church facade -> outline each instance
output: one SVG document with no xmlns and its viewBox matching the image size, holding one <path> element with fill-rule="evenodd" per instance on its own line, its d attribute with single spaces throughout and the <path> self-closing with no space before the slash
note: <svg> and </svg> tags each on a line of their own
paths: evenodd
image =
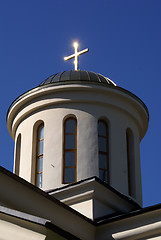
<svg viewBox="0 0 161 240">
<path fill-rule="evenodd" d="M 0 166 L 0 208 L 1 212 L 0 223 L 0 238 L 5 240 L 12 239 L 85 239 L 92 240 L 97 239 L 101 240 L 110 239 L 161 239 L 161 204 L 146 208 L 142 208 L 142 195 L 140 161 L 140 149 L 139 145 L 148 128 L 149 115 L 147 107 L 139 98 L 130 92 L 118 86 L 112 81 L 100 74 L 88 71 L 76 70 L 71 70 L 52 75 L 35 88 L 23 94 L 12 103 L 7 113 L 7 125 L 9 133 L 15 142 L 14 174 Z"/>
</svg>

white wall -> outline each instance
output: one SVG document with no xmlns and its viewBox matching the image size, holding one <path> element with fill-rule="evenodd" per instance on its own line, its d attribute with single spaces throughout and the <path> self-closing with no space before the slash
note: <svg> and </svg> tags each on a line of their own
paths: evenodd
<svg viewBox="0 0 161 240">
<path fill-rule="evenodd" d="M 133 185 L 135 189 L 135 194 L 134 198 L 141 204 L 142 200 L 140 160 L 139 144 L 146 132 L 148 124 L 148 115 L 143 105 L 134 97 L 129 95 L 127 91 L 122 91 L 116 87 L 116 88 L 105 87 L 93 85 L 86 85 L 74 84 L 72 85 L 67 85 L 51 87 L 33 92 L 20 100 L 11 108 L 8 117 L 8 129 L 13 138 L 17 139 L 18 134 L 21 133 L 21 145 L 20 176 L 24 178 L 28 181 L 34 182 L 31 175 L 32 171 L 32 162 L 35 156 L 33 150 L 35 147 L 33 139 L 33 128 L 35 123 L 41 119 L 44 123 L 45 130 L 44 135 L 44 152 L 43 175 L 43 189 L 46 190 L 63 186 L 62 182 L 63 156 L 63 121 L 66 116 L 71 114 L 76 116 L 78 125 L 77 146 L 77 181 L 93 176 L 99 176 L 98 165 L 98 146 L 97 125 L 98 119 L 102 118 L 108 121 L 109 129 L 109 157 L 110 185 L 122 193 L 128 195 L 127 151 L 126 142 L 126 129 L 129 128 L 132 130 L 134 137 L 134 147 L 135 151 L 134 162 L 135 174 Z"/>
</svg>

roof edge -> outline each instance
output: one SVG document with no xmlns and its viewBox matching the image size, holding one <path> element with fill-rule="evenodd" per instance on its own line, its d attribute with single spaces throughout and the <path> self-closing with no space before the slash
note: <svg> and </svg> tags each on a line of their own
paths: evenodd
<svg viewBox="0 0 161 240">
<path fill-rule="evenodd" d="M 84 80 L 74 80 L 72 81 L 67 81 L 61 82 L 51 83 L 44 85 L 33 88 L 32 89 L 25 92 L 15 99 L 10 105 L 7 111 L 6 117 L 6 121 L 7 121 L 9 113 L 13 106 L 24 97 L 29 95 L 30 94 L 38 91 L 44 89 L 55 86 L 67 85 L 72 84 L 82 84 L 86 83 L 87 85 L 91 84 L 90 85 L 102 86 L 107 88 L 111 88 L 116 90 L 116 89 L 127 94 L 132 97 L 133 97 L 142 105 L 146 112 L 149 120 L 149 112 L 147 107 L 143 101 L 138 97 L 134 94 L 127 90 L 121 87 L 107 84 L 102 82 L 100 83 L 95 82 L 91 82 Z"/>
<path fill-rule="evenodd" d="M 135 207 L 135 209 L 140 209 L 141 207 L 138 203 L 129 196 L 129 197 L 121 193 L 108 184 L 104 182 L 96 176 L 95 176 L 85 179 L 79 181 L 71 184 L 69 184 L 65 186 L 58 188 L 45 191 L 46 192 L 49 194 L 53 192 L 54 194 L 54 192 L 64 190 L 62 189 L 73 188 L 75 186 L 87 183 L 94 181 L 98 182 L 100 184 L 106 188 L 108 189 L 119 197 L 126 201 Z"/>
</svg>

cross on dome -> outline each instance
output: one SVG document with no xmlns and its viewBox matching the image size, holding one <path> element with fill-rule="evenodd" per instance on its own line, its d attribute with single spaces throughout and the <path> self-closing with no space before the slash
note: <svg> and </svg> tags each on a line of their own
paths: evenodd
<svg viewBox="0 0 161 240">
<path fill-rule="evenodd" d="M 79 64 L 79 63 L 78 59 L 79 55 L 83 54 L 89 51 L 89 49 L 87 48 L 81 51 L 79 51 L 78 47 L 78 45 L 79 47 L 78 42 L 74 42 L 73 47 L 74 45 L 75 51 L 75 53 L 67 57 L 64 57 L 65 62 L 66 61 L 70 59 L 75 58 L 74 64 L 75 68 L 75 70 L 78 70 Z"/>
</svg>

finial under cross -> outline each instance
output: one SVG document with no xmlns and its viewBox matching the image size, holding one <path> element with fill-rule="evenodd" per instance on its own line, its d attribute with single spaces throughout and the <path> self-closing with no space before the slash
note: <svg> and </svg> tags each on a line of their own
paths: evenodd
<svg viewBox="0 0 161 240">
<path fill-rule="evenodd" d="M 80 55 L 89 51 L 89 49 L 87 48 L 79 52 L 78 47 L 78 43 L 76 42 L 75 41 L 73 45 L 75 48 L 75 53 L 67 57 L 64 57 L 65 62 L 66 61 L 72 58 L 75 58 L 74 64 L 75 66 L 75 70 L 78 70 L 79 62 L 78 64 L 78 59 L 79 55 Z"/>
</svg>

